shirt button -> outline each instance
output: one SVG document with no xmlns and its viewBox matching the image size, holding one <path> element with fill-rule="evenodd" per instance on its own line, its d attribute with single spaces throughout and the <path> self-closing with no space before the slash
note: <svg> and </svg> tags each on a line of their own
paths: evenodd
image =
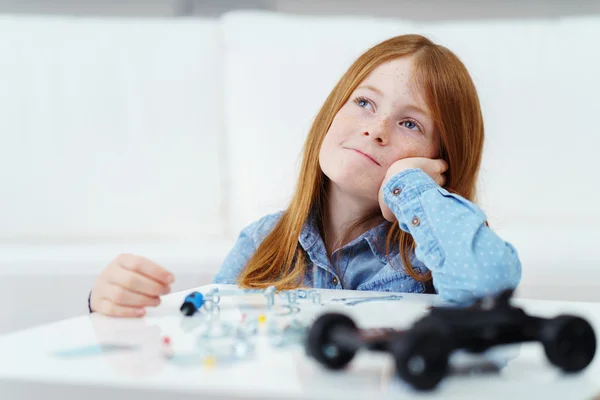
<svg viewBox="0 0 600 400">
<path fill-rule="evenodd" d="M 337 286 L 339 281 L 338 282 L 338 278 L 334 276 L 332 280 L 333 285 Z"/>
<path fill-rule="evenodd" d="M 415 216 L 412 220 L 411 222 L 414 227 L 419 226 L 420 222 L 419 218 Z"/>
<path fill-rule="evenodd" d="M 396 196 L 400 194 L 401 193 L 401 189 L 399 188 L 395 188 L 392 192 L 394 196 Z"/>
</svg>

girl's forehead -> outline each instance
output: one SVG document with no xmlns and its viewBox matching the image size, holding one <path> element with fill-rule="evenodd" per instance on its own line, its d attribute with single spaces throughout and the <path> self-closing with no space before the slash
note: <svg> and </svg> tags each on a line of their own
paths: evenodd
<svg viewBox="0 0 600 400">
<path fill-rule="evenodd" d="M 382 93 L 385 97 L 398 98 L 399 101 L 403 99 L 405 100 L 409 98 L 421 108 L 427 109 L 426 105 L 423 101 L 422 87 L 419 86 L 414 78 L 413 69 L 413 61 L 412 57 L 402 57 L 382 63 L 372 70 L 357 88 L 373 88 Z"/>
<path fill-rule="evenodd" d="M 392 83 L 408 85 L 413 77 L 413 62 L 412 57 L 401 57 L 403 58 L 394 59 L 383 63 L 374 68 L 367 76 L 364 80 L 376 80 L 387 81 Z"/>
</svg>

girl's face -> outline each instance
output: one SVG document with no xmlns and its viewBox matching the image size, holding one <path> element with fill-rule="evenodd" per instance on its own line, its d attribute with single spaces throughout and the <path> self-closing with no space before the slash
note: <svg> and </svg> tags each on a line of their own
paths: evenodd
<svg viewBox="0 0 600 400">
<path fill-rule="evenodd" d="M 439 153 L 439 139 L 428 110 L 418 88 L 414 87 L 412 61 L 412 57 L 403 57 L 382 64 L 373 70 L 354 91 L 348 100 L 337 113 L 322 143 L 319 158 L 322 171 L 337 187 L 348 194 L 377 204 L 379 190 L 388 168 L 397 160 L 412 157 L 437 158 Z"/>
</svg>

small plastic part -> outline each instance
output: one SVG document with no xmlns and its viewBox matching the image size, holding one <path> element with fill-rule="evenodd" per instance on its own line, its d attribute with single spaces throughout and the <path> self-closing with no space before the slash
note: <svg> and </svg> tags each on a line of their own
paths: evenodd
<svg viewBox="0 0 600 400">
<path fill-rule="evenodd" d="M 298 301 L 298 294 L 297 290 L 287 290 L 289 291 L 284 291 L 280 292 L 280 296 L 281 298 L 285 298 L 289 306 L 290 305 L 295 305 Z"/>
<path fill-rule="evenodd" d="M 352 306 L 363 303 L 372 302 L 382 301 L 401 300 L 404 298 L 400 295 L 388 295 L 386 296 L 377 296 L 361 297 L 339 298 L 335 298 L 330 300 L 333 302 L 341 302 L 348 306 Z"/>
<path fill-rule="evenodd" d="M 171 341 L 170 337 L 166 336 L 162 336 L 162 352 L 165 358 L 172 358 L 173 356 L 173 350 L 171 346 Z"/>
<path fill-rule="evenodd" d="M 216 363 L 216 358 L 213 356 L 208 356 L 204 358 L 203 363 L 205 366 L 209 367 L 213 367 Z"/>
<path fill-rule="evenodd" d="M 308 295 L 311 299 L 313 304 L 320 305 L 321 305 L 321 293 L 316 290 L 312 290 L 310 291 L 309 291 Z"/>
<path fill-rule="evenodd" d="M 272 346 L 280 348 L 290 346 L 296 345 L 303 344 L 306 338 L 308 327 L 296 319 L 294 319 L 286 326 L 281 330 L 276 330 L 270 334 L 270 342 Z"/>
<path fill-rule="evenodd" d="M 181 312 L 186 316 L 190 316 L 196 313 L 203 306 L 208 312 L 218 312 L 219 310 L 218 304 L 220 303 L 221 297 L 229 297 L 259 294 L 265 296 L 267 308 L 268 312 L 273 308 L 275 301 L 275 296 L 276 290 L 275 286 L 270 286 L 265 289 L 256 289 L 228 290 L 220 291 L 218 288 L 214 288 L 205 294 L 198 292 L 192 292 L 186 297 L 180 308 Z"/>
<path fill-rule="evenodd" d="M 275 301 L 275 296 L 276 290 L 275 286 L 270 286 L 265 289 L 265 290 L 264 294 L 266 299 L 267 310 L 270 311 L 274 305 Z"/>
<path fill-rule="evenodd" d="M 180 311 L 186 316 L 190 316 L 196 313 L 196 311 L 204 305 L 205 301 L 204 296 L 199 292 L 192 292 L 185 298 L 183 303 L 180 308 Z"/>
</svg>

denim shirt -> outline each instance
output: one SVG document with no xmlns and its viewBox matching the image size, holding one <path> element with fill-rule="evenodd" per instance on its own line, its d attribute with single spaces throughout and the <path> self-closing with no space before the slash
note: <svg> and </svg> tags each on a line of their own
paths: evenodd
<svg viewBox="0 0 600 400">
<path fill-rule="evenodd" d="M 400 229 L 409 233 L 416 241 L 416 248 L 411 257 L 413 268 L 417 273 L 432 272 L 433 290 L 445 301 L 456 303 L 468 303 L 479 297 L 497 292 L 506 288 L 516 288 L 521 278 L 521 265 L 517 252 L 513 246 L 503 240 L 486 225 L 486 217 L 479 207 L 462 197 L 448 192 L 420 169 L 411 169 L 400 172 L 390 179 L 383 188 L 385 202 L 398 220 Z M 404 270 L 397 244 L 390 247 L 389 262 L 386 253 L 386 236 L 390 224 L 386 222 L 369 230 L 328 257 L 315 218 L 309 216 L 299 236 L 299 243 L 308 257 L 306 274 L 302 285 L 315 288 L 425 293 L 428 285 L 411 278 Z M 261 242 L 271 231 L 284 212 L 280 211 L 263 217 L 243 229 L 212 283 L 236 284 L 238 276 Z M 336 260 L 341 249 L 341 255 L 336 268 L 329 259 Z"/>
</svg>

